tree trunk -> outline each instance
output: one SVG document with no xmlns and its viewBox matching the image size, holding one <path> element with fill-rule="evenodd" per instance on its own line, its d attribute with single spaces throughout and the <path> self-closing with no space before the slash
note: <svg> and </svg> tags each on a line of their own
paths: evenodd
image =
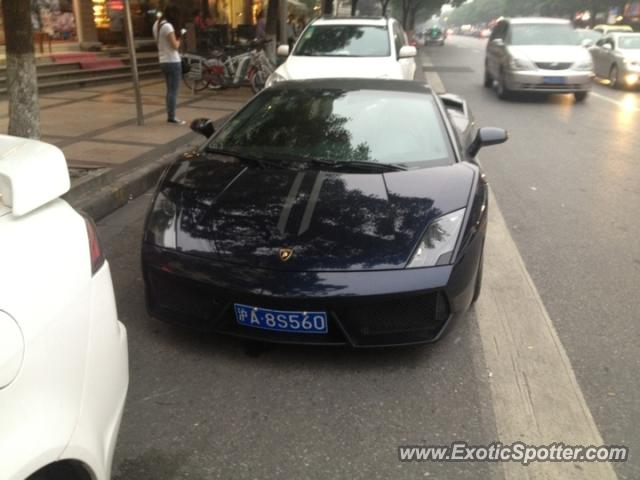
<svg viewBox="0 0 640 480">
<path fill-rule="evenodd" d="M 334 0 L 322 0 L 322 13 L 325 15 L 333 15 L 333 4 Z"/>
<path fill-rule="evenodd" d="M 2 8 L 6 48 L 6 67 L 7 89 L 9 108 L 9 121 L 8 134 L 29 138 L 40 138 L 40 128 L 37 83 L 31 19 L 31 2 L 22 0 L 2 0 Z"/>
<path fill-rule="evenodd" d="M 279 2 L 278 0 L 269 0 L 266 13 L 265 34 L 265 38 L 270 41 L 265 46 L 265 50 L 272 61 L 277 65 L 277 57 L 276 53 L 277 45 L 278 23 L 278 18 L 279 10 L 278 6 Z"/>
<path fill-rule="evenodd" d="M 357 6 L 358 0 L 351 0 L 351 17 L 356 16 L 357 10 Z"/>
</svg>

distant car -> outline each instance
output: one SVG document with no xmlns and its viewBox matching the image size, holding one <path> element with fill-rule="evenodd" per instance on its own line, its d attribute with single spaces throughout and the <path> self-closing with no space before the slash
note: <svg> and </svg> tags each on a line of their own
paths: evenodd
<svg viewBox="0 0 640 480">
<path fill-rule="evenodd" d="M 444 46 L 447 35 L 446 30 L 442 27 L 437 25 L 433 25 L 425 30 L 423 34 L 425 45 L 437 45 Z"/>
<path fill-rule="evenodd" d="M 62 152 L 56 147 L 37 141 L 0 135 L 0 477 L 4 480 L 59 480 L 108 480 L 128 384 L 128 362 L 126 329 L 118 320 L 109 266 L 105 259 L 92 220 L 78 213 L 59 197 L 69 189 L 68 169 Z"/>
<path fill-rule="evenodd" d="M 183 326 L 265 341 L 310 344 L 345 344 L 357 347 L 429 342 L 438 339 L 453 314 L 465 311 L 480 295 L 483 247 L 487 223 L 487 185 L 475 157 L 480 147 L 505 142 L 505 130 L 482 127 L 474 137 L 473 121 L 465 101 L 450 95 L 439 96 L 421 82 L 371 79 L 329 79 L 279 83 L 259 93 L 197 151 L 181 157 L 167 169 L 157 188 L 146 223 L 141 255 L 148 310 L 153 317 Z M 200 118 L 191 127 L 209 137 L 213 131 L 211 122 Z"/>
<path fill-rule="evenodd" d="M 416 47 L 409 44 L 407 37 L 399 22 L 391 18 L 362 18 L 354 17 L 340 18 L 332 17 L 326 18 L 322 17 L 309 24 L 301 34 L 290 53 L 288 45 L 280 45 L 277 50 L 279 56 L 288 57 L 267 80 L 267 87 L 281 81 L 315 78 L 343 77 L 360 78 L 377 78 L 413 80 L 416 68 L 414 57 L 417 53 Z"/>
<path fill-rule="evenodd" d="M 601 32 L 590 29 L 576 29 L 575 31 L 577 34 L 579 42 L 582 46 L 590 47 L 596 43 L 602 36 Z"/>
<path fill-rule="evenodd" d="M 632 33 L 633 31 L 632 27 L 627 25 L 614 25 L 600 24 L 602 25 L 597 25 L 592 29 L 597 32 L 598 32 L 602 35 L 607 35 L 614 32 L 625 32 Z"/>
<path fill-rule="evenodd" d="M 602 37 L 590 50 L 593 60 L 596 77 L 608 79 L 611 86 L 615 88 L 621 88 L 625 87 L 634 88 L 640 84 L 640 33 L 611 33 Z"/>
<path fill-rule="evenodd" d="M 484 85 L 489 88 L 495 85 L 499 98 L 507 98 L 514 92 L 572 93 L 578 102 L 585 100 L 591 88 L 591 80 L 593 76 L 593 64 L 589 52 L 581 46 L 576 32 L 567 20 L 544 18 L 515 18 L 499 20 L 494 28 L 486 48 Z"/>
</svg>

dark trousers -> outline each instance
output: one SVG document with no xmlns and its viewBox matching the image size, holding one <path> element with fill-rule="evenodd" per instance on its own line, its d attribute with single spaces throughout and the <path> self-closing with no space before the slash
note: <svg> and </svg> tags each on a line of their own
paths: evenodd
<svg viewBox="0 0 640 480">
<path fill-rule="evenodd" d="M 171 63 L 160 63 L 160 68 L 164 75 L 166 84 L 166 107 L 168 120 L 172 120 L 176 118 L 176 108 L 177 98 L 182 71 L 180 62 L 173 62 Z"/>
</svg>

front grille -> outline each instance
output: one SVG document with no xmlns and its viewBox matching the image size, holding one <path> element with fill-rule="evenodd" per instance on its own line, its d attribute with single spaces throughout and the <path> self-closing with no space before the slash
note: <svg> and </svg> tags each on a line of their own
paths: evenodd
<svg viewBox="0 0 640 480">
<path fill-rule="evenodd" d="M 440 330 L 449 316 L 449 306 L 443 293 L 435 292 L 407 298 L 401 298 L 379 302 L 372 302 L 343 310 L 339 316 L 345 327 L 354 337 L 396 334 L 407 334 L 430 335 Z"/>
<path fill-rule="evenodd" d="M 584 85 L 576 84 L 525 84 L 518 88 L 525 90 L 538 90 L 553 91 L 560 90 L 565 91 L 569 90 L 572 91 L 577 90 L 581 90 L 585 89 Z"/>
<path fill-rule="evenodd" d="M 565 70 L 569 69 L 572 65 L 572 63 L 560 62 L 539 62 L 541 63 L 536 63 L 536 66 L 541 69 L 548 70 Z"/>
</svg>

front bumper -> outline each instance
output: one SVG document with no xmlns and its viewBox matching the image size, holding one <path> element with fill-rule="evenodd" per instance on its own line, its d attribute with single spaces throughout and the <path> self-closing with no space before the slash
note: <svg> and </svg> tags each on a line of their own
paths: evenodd
<svg viewBox="0 0 640 480">
<path fill-rule="evenodd" d="M 587 71 L 567 70 L 539 70 L 529 71 L 507 71 L 504 78 L 506 88 L 512 91 L 552 93 L 567 93 L 586 92 L 591 89 L 591 82 L 594 76 L 592 72 Z"/>
<path fill-rule="evenodd" d="M 358 347 L 401 345 L 432 342 L 440 337 L 452 316 L 467 309 L 471 300 L 483 242 L 479 237 L 456 265 L 417 269 L 364 272 L 292 272 L 268 270 L 230 264 L 164 249 L 145 244 L 142 251 L 143 271 L 146 290 L 147 308 L 151 316 L 167 322 L 206 331 L 210 331 L 271 342 L 305 344 L 346 345 Z M 329 319 L 328 334 L 317 334 L 275 332 L 239 325 L 236 321 L 233 309 L 234 302 L 264 308 L 294 311 L 326 311 Z"/>
</svg>

